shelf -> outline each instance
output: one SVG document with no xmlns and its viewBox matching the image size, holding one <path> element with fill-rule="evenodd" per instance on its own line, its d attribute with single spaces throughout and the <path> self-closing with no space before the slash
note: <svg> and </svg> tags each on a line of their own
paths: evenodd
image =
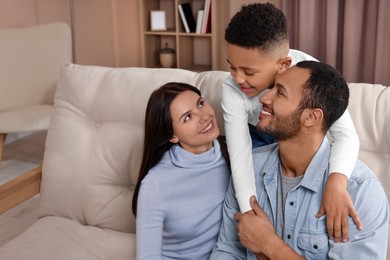
<svg viewBox="0 0 390 260">
<path fill-rule="evenodd" d="M 141 33 L 142 67 L 158 68 L 161 67 L 159 60 L 159 51 L 167 45 L 176 51 L 175 68 L 181 68 L 196 71 L 217 70 L 221 70 L 221 59 L 225 65 L 225 47 L 217 44 L 217 40 L 223 41 L 223 32 L 227 24 L 228 20 L 227 16 L 228 12 L 228 1 L 220 0 L 211 0 L 211 32 L 202 34 L 193 32 L 189 33 L 185 32 L 178 9 L 178 5 L 184 3 L 190 3 L 195 20 L 199 9 L 203 8 L 205 0 L 139 0 L 141 19 Z M 160 10 L 166 13 L 165 19 L 167 31 L 151 31 L 150 12 Z"/>
<path fill-rule="evenodd" d="M 178 34 L 174 31 L 145 31 L 144 34 L 147 35 L 162 35 L 175 36 Z"/>
<path fill-rule="evenodd" d="M 187 33 L 183 32 L 181 33 L 177 33 L 178 36 L 182 36 L 189 37 L 187 36 L 198 37 L 212 37 L 212 34 L 210 33 L 198 34 L 200 33 Z"/>
</svg>

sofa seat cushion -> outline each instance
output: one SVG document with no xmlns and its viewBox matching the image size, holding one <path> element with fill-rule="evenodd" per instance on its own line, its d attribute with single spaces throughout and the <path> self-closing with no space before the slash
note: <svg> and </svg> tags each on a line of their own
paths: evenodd
<svg viewBox="0 0 390 260">
<path fill-rule="evenodd" d="M 135 235 L 133 234 L 104 229 L 96 227 L 83 225 L 75 221 L 59 217 L 49 216 L 40 219 L 31 226 L 22 234 L 0 248 L 0 259 L 15 260 L 27 260 L 54 259 L 58 260 L 81 259 L 107 259 L 124 260 L 135 259 Z"/>
<path fill-rule="evenodd" d="M 32 131 L 47 130 L 49 126 L 52 109 L 52 105 L 40 104 L 42 105 L 31 105 L 21 106 L 10 108 L 0 111 L 0 133 L 10 133 L 28 131 Z M 19 120 L 14 120 L 15 118 L 19 118 Z"/>
</svg>

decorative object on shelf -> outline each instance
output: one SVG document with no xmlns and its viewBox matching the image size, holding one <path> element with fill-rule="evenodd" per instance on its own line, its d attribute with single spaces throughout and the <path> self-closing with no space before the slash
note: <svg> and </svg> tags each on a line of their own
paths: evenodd
<svg viewBox="0 0 390 260">
<path fill-rule="evenodd" d="M 160 65 L 165 68 L 172 68 L 175 64 L 175 50 L 171 48 L 168 47 L 168 43 L 165 43 L 165 47 L 160 50 L 159 57 L 160 61 Z"/>
<path fill-rule="evenodd" d="M 165 11 L 161 10 L 156 10 L 158 11 L 151 11 L 150 14 L 151 23 L 150 21 L 151 27 L 151 31 L 160 31 L 167 30 L 166 21 L 166 15 Z"/>
</svg>

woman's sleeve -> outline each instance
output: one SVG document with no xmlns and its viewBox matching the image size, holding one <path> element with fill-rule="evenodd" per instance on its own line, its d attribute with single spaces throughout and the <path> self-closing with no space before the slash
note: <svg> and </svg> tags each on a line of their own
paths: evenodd
<svg viewBox="0 0 390 260">
<path fill-rule="evenodd" d="M 331 148 L 329 168 L 329 173 L 333 173 L 336 172 L 341 173 L 349 179 L 354 168 L 358 155 L 360 145 L 358 136 L 355 129 L 353 121 L 347 109 L 342 116 L 330 127 L 329 132 L 333 139 Z"/>
<path fill-rule="evenodd" d="M 241 212 L 245 212 L 251 209 L 249 202 L 250 196 L 256 195 L 255 181 L 252 158 L 252 145 L 248 125 L 248 114 L 245 108 L 245 103 L 241 95 L 233 87 L 229 86 L 227 81 L 224 81 L 222 89 L 222 105 L 225 127 L 225 132 L 231 165 L 232 177 L 237 200 L 239 204 Z"/>
<path fill-rule="evenodd" d="M 162 259 L 162 246 L 163 228 L 164 212 L 162 206 L 162 202 L 158 187 L 152 182 L 144 180 L 141 185 L 139 193 L 137 207 L 136 230 L 136 243 L 137 259 Z"/>
</svg>

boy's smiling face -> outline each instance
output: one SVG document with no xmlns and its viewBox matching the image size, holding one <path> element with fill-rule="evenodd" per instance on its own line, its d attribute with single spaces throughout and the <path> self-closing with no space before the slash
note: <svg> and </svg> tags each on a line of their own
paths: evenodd
<svg viewBox="0 0 390 260">
<path fill-rule="evenodd" d="M 246 95 L 250 97 L 254 97 L 274 84 L 275 78 L 278 73 L 285 71 L 288 67 L 291 61 L 291 58 L 282 58 L 270 55 L 266 55 L 257 49 L 250 49 L 227 43 L 227 61 L 230 66 L 230 72 L 235 81 Z M 283 62 L 287 61 L 287 63 Z"/>
</svg>

